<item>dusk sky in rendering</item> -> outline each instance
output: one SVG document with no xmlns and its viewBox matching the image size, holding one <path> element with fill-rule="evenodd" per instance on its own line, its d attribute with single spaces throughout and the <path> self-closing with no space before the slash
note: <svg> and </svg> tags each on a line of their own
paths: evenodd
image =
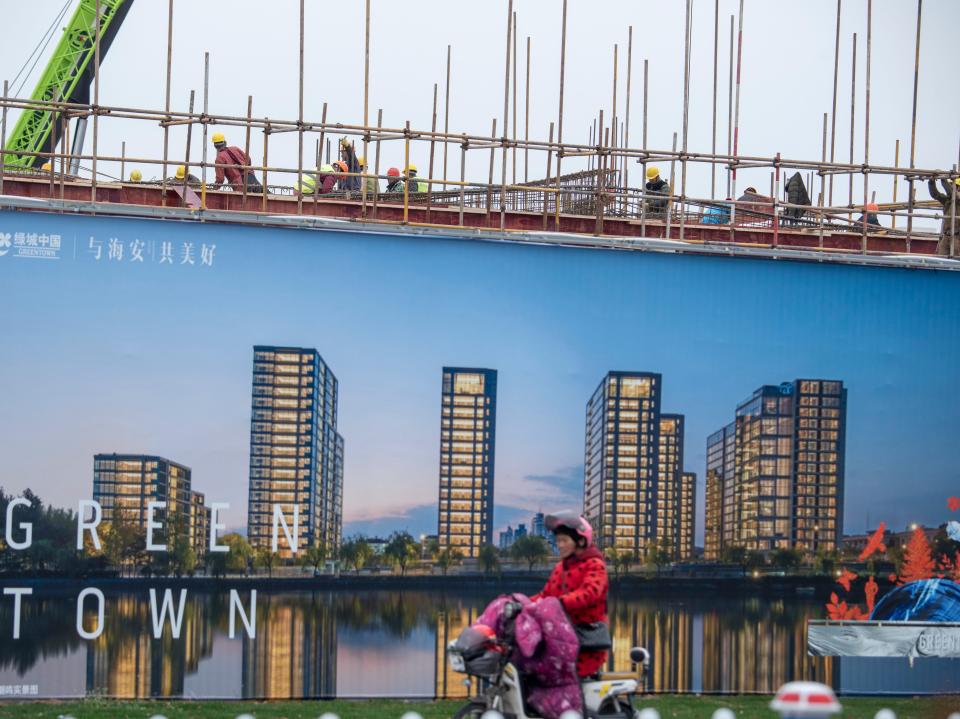
<svg viewBox="0 0 960 719">
<path fill-rule="evenodd" d="M 496 528 L 581 501 L 585 404 L 607 370 L 642 370 L 663 373 L 663 411 L 686 414 L 685 470 L 697 472 L 697 541 L 701 543 L 706 436 L 732 420 L 736 405 L 759 386 L 801 378 L 841 378 L 848 390 L 845 532 L 857 532 L 882 520 L 897 530 L 912 521 L 935 525 L 947 520 L 946 497 L 960 489 L 955 446 L 960 417 L 960 285 L 953 273 L 455 241 L 129 220 L 0 213 L 0 233 L 60 233 L 64 239 L 59 261 L 0 256 L 0 282 L 5 302 L 0 318 L 0 485 L 15 493 L 29 487 L 57 506 L 92 497 L 92 455 L 103 452 L 158 454 L 193 468 L 193 488 L 229 505 L 227 527 L 245 527 L 253 345 L 313 346 L 340 379 L 339 430 L 345 439 L 345 533 L 406 527 L 415 533 L 435 533 L 442 366 L 494 367 L 498 372 L 495 486 Z M 89 237 L 105 243 L 114 236 L 127 247 L 123 260 L 93 259 Z M 173 241 L 174 265 L 157 263 L 161 241 Z M 131 262 L 129 244 L 138 239 L 148 248 L 144 263 Z M 212 266 L 200 265 L 200 244 L 217 244 Z M 195 265 L 179 265 L 183 242 L 194 242 Z"/>
</svg>

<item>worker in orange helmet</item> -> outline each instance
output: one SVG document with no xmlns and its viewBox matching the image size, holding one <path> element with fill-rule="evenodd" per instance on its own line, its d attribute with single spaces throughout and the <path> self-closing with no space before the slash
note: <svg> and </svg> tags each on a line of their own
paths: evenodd
<svg viewBox="0 0 960 719">
<path fill-rule="evenodd" d="M 872 202 L 865 205 L 864 212 L 857 220 L 857 226 L 859 227 L 865 222 L 868 228 L 878 228 L 882 226 L 877 213 L 879 209 L 878 205 Z"/>
</svg>

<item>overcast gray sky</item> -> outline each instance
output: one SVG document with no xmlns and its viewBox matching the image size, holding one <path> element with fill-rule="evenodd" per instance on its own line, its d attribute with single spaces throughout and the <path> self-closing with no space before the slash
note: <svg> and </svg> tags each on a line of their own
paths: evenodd
<svg viewBox="0 0 960 719">
<path fill-rule="evenodd" d="M 507 3 L 415 0 L 400 3 L 372 0 L 370 118 L 382 107 L 386 126 L 430 127 L 433 83 L 439 83 L 439 124 L 442 128 L 446 47 L 453 46 L 449 128 L 458 132 L 488 133 L 493 116 L 502 124 Z M 740 124 L 740 153 L 810 159 L 820 158 L 823 114 L 831 109 L 836 1 L 814 0 L 805 3 L 749 0 L 745 3 Z M 586 143 L 589 124 L 602 107 L 611 116 L 613 45 L 620 44 L 618 117 L 625 118 L 627 27 L 634 26 L 630 145 L 641 145 L 643 59 L 650 60 L 648 147 L 665 149 L 682 126 L 684 2 L 569 1 L 564 139 Z M 203 93 L 203 51 L 211 53 L 210 112 L 243 115 L 248 94 L 254 97 L 254 114 L 295 119 L 297 112 L 298 4 L 295 0 L 174 2 L 173 105 L 185 110 L 190 89 Z M 325 101 L 331 122 L 360 123 L 363 109 L 364 2 L 306 2 L 305 117 L 318 121 Z M 873 1 L 870 161 L 875 164 L 893 164 L 895 139 L 901 139 L 901 164 L 909 161 L 916 3 L 906 0 Z M 928 0 L 924 3 L 917 133 L 917 166 L 946 169 L 957 162 L 960 137 L 960 93 L 953 82 L 960 1 Z M 102 67 L 101 103 L 161 109 L 164 103 L 167 0 L 137 0 Z M 549 122 L 557 120 L 561 0 L 514 0 L 518 21 L 519 132 L 524 133 L 525 37 L 532 36 L 530 137 L 546 138 Z M 864 151 L 866 0 L 843 0 L 836 148 L 838 162 L 850 156 L 851 33 L 858 33 L 857 96 L 854 160 L 862 163 Z M 688 148 L 695 151 L 711 150 L 714 1 L 695 0 Z M 7 32 L 0 51 L 0 77 L 12 79 L 65 1 L 35 0 L 3 8 Z M 104 120 L 101 126 L 100 151 L 119 154 L 121 141 L 127 141 L 127 155 L 160 156 L 162 131 L 145 123 Z M 730 15 L 737 12 L 737 0 L 720 0 L 718 151 L 726 148 Z M 296 166 L 296 136 L 292 134 L 271 137 L 270 162 Z M 484 181 L 490 154 L 477 150 L 468 158 L 467 177 Z M 688 192 L 710 195 L 709 168 L 690 169 Z M 741 171 L 738 185 L 769 189 L 769 170 Z M 383 145 L 383 166 L 403 165 L 402 145 L 396 142 Z M 876 179 L 871 184 L 881 202 L 892 196 L 892 180 Z M 530 179 L 544 175 L 545 156 L 530 156 Z M 415 148 L 413 159 L 426 175 L 426 145 Z M 174 153 L 183 154 L 185 130 L 172 132 Z M 262 158 L 262 135 L 255 133 L 252 156 Z M 835 194 L 835 203 L 846 201 L 846 182 Z M 448 174 L 459 174 L 457 147 Z M 191 157 L 200 157 L 200 139 L 196 133 Z M 229 139 L 242 145 L 242 132 L 232 131 Z M 21 94 L 30 94 L 38 70 Z M 144 166 L 145 178 L 160 173 Z M 718 193 L 726 186 L 718 173 Z M 522 180 L 522 153 L 517 168 Z M 577 169 L 571 159 L 563 167 Z"/>
</svg>

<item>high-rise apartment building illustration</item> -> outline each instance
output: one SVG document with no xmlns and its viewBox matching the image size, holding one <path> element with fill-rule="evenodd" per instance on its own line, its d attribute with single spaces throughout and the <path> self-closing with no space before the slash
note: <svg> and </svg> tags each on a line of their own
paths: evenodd
<svg viewBox="0 0 960 719">
<path fill-rule="evenodd" d="M 248 513 L 248 538 L 253 548 L 272 547 L 275 505 L 291 532 L 294 524 L 294 507 L 298 507 L 299 550 L 318 545 L 333 553 L 339 546 L 342 529 L 344 442 L 337 429 L 338 381 L 316 349 L 273 346 L 254 346 Z M 278 549 L 283 557 L 293 556 L 281 526 L 278 531 Z"/>
<path fill-rule="evenodd" d="M 497 376 L 497 370 L 477 368 L 444 367 L 442 374 L 438 527 L 438 540 L 440 548 L 458 549 L 465 557 L 476 557 L 481 546 L 492 543 L 493 519 Z"/>
<path fill-rule="evenodd" d="M 847 391 L 840 380 L 802 379 L 761 387 L 737 406 L 735 421 L 707 438 L 705 557 L 718 560 L 725 547 L 739 546 L 748 550 L 769 551 L 786 547 L 813 554 L 839 548 L 842 531 Z"/>
<path fill-rule="evenodd" d="M 658 373 L 611 371 L 605 376 L 588 402 L 586 411 L 584 509 L 585 515 L 592 524 L 600 546 L 644 556 L 654 549 L 666 550 L 675 560 L 692 557 L 694 527 L 693 498 L 695 475 L 684 472 L 683 415 L 661 413 L 662 376 Z"/>
</svg>

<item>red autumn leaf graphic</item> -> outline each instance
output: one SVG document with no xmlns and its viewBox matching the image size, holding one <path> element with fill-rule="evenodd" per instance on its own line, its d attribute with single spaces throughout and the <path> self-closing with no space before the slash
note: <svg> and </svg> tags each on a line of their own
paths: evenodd
<svg viewBox="0 0 960 719">
<path fill-rule="evenodd" d="M 954 511 L 960 510 L 960 497 L 953 496 L 947 499 L 947 505 L 951 512 L 956 512 Z"/>
<path fill-rule="evenodd" d="M 843 587 L 845 591 L 849 592 L 851 587 L 851 581 L 858 576 L 856 573 L 850 571 L 843 567 L 843 571 L 841 575 L 838 580 L 838 583 Z"/>
<path fill-rule="evenodd" d="M 885 522 L 880 522 L 878 528 L 870 538 L 865 547 L 858 557 L 858 561 L 864 561 L 876 552 L 884 553 L 887 550 L 883 542 L 885 530 Z"/>
<path fill-rule="evenodd" d="M 925 533 L 921 528 L 917 526 L 904 552 L 904 556 L 899 578 L 899 584 L 904 584 L 909 582 L 932 578 L 936 564 L 931 553 L 931 549 Z"/>
</svg>

